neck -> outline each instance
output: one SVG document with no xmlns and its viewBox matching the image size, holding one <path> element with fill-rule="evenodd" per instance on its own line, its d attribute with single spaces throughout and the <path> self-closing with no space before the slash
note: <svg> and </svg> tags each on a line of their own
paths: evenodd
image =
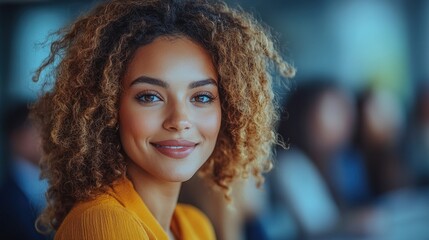
<svg viewBox="0 0 429 240">
<path fill-rule="evenodd" d="M 130 161 L 127 172 L 129 177 L 133 184 L 136 191 L 140 196 L 152 214 L 157 220 L 160 225 L 169 236 L 171 234 L 170 227 L 173 214 L 176 207 L 181 184 L 180 182 L 167 182 L 154 177 Z"/>
</svg>

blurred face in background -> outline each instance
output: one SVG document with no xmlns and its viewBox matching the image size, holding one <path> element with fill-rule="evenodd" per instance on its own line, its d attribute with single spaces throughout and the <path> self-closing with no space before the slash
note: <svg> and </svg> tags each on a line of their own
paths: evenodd
<svg viewBox="0 0 429 240">
<path fill-rule="evenodd" d="M 374 146 L 388 146 L 396 143 L 401 133 L 404 119 L 399 102 L 390 92 L 378 90 L 374 90 L 365 100 L 363 104 L 363 132 L 364 142 Z"/>
<path fill-rule="evenodd" d="M 341 92 L 340 90 L 331 89 L 320 94 L 313 107 L 309 115 L 309 131 L 310 137 L 308 138 L 312 147 L 320 153 L 328 154 L 328 155 L 333 153 L 345 145 L 349 141 L 352 131 L 354 120 L 355 110 L 350 97 L 345 92 Z"/>
<path fill-rule="evenodd" d="M 22 125 L 14 130 L 10 134 L 10 141 L 12 154 L 16 157 L 29 161 L 35 165 L 39 164 L 41 157 L 41 139 L 38 131 L 32 124 L 28 119 Z"/>
</svg>

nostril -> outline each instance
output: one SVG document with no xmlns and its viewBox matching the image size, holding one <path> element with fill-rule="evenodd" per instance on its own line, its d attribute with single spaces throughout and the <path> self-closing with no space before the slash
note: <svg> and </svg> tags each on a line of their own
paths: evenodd
<svg viewBox="0 0 429 240">
<path fill-rule="evenodd" d="M 178 121 L 168 121 L 164 122 L 164 128 L 171 131 L 180 131 L 187 130 L 191 129 L 192 125 L 188 120 L 182 120 Z"/>
</svg>

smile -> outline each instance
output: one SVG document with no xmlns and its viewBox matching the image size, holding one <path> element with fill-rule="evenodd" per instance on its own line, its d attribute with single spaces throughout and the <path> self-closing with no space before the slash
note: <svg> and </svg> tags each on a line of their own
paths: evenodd
<svg viewBox="0 0 429 240">
<path fill-rule="evenodd" d="M 181 149 L 186 147 L 182 146 L 169 146 L 155 145 L 155 147 L 160 148 L 164 148 L 177 149 Z"/>
<path fill-rule="evenodd" d="M 196 143 L 184 140 L 165 140 L 167 141 L 156 142 L 151 144 L 158 152 L 168 157 L 176 159 L 181 159 L 186 157 L 192 153 L 195 148 L 198 144 Z"/>
</svg>

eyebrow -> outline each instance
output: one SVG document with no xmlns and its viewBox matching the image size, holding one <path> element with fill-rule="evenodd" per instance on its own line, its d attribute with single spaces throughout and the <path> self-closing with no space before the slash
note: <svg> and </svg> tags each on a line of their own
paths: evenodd
<svg viewBox="0 0 429 240">
<path fill-rule="evenodd" d="M 169 88 L 169 84 L 166 82 L 162 80 L 145 76 L 141 76 L 132 81 L 133 82 L 129 85 L 131 86 L 137 84 L 145 83 L 153 85 L 156 85 L 165 88 Z M 206 85 L 213 85 L 217 86 L 217 82 L 213 79 L 211 78 L 207 78 L 209 79 L 200 80 L 192 82 L 189 84 L 188 88 L 191 89 L 199 87 Z"/>
<path fill-rule="evenodd" d="M 217 82 L 213 79 L 209 78 L 210 79 L 206 79 L 197 81 L 191 83 L 188 88 L 191 89 L 199 87 L 206 85 L 212 85 L 217 86 Z"/>
<path fill-rule="evenodd" d="M 168 88 L 169 86 L 169 84 L 161 80 L 145 76 L 141 76 L 132 81 L 133 82 L 129 85 L 131 86 L 142 83 L 148 83 L 146 84 L 156 85 L 164 88 Z"/>
</svg>

